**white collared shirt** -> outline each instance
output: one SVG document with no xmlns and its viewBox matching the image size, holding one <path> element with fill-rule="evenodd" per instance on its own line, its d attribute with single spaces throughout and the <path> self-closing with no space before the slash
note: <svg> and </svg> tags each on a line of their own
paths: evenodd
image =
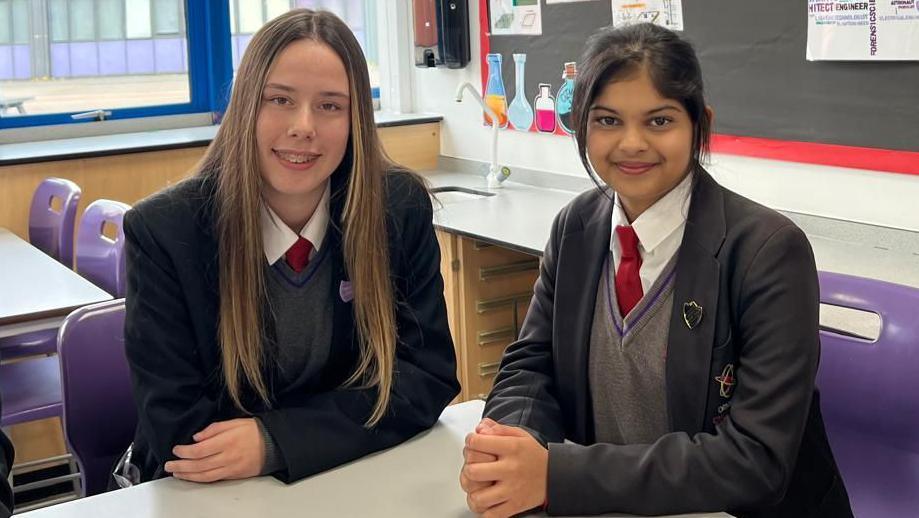
<svg viewBox="0 0 919 518">
<path fill-rule="evenodd" d="M 689 209 L 693 174 L 688 174 L 681 182 L 653 205 L 646 210 L 631 224 L 639 240 L 639 251 L 643 261 L 639 271 L 643 292 L 647 293 L 671 259 L 677 252 L 682 241 Z M 622 208 L 617 193 L 612 214 L 612 230 L 610 238 L 610 248 L 616 271 L 618 271 L 621 255 L 621 247 L 615 232 L 616 225 L 630 225 Z"/>
<path fill-rule="evenodd" d="M 290 247 L 302 236 L 313 244 L 313 249 L 310 254 L 310 259 L 321 249 L 330 218 L 329 211 L 330 186 L 327 181 L 323 195 L 313 214 L 298 235 L 280 219 L 277 215 L 264 201 L 261 203 L 260 218 L 264 252 L 268 263 L 272 265 L 282 258 Z"/>
</svg>

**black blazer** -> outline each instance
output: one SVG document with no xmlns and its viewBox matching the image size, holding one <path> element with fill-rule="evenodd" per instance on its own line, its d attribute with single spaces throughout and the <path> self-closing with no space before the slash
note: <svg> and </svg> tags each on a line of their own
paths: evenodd
<svg viewBox="0 0 919 518">
<path fill-rule="evenodd" d="M 432 426 L 459 390 L 453 346 L 446 315 L 439 249 L 433 229 L 431 202 L 423 185 L 409 173 L 393 172 L 386 175 L 387 215 L 391 269 L 396 300 L 398 341 L 390 406 L 386 416 L 372 429 L 364 428 L 377 396 L 377 390 L 340 387 L 358 365 L 359 351 L 351 302 L 344 301 L 339 288 L 347 279 L 342 254 L 341 216 L 348 179 L 343 170 L 331 175 L 330 224 L 325 240 L 335 267 L 330 298 L 334 301 L 332 350 L 319 378 L 305 385 L 274 392 L 272 409 L 265 408 L 252 393 L 244 399 L 269 430 L 283 459 L 284 469 L 274 476 L 288 483 L 397 444 Z M 232 403 L 224 387 L 217 333 L 219 300 L 213 181 L 197 176 L 143 200 L 125 215 L 124 225 L 127 242 L 127 283 L 125 338 L 139 420 L 134 445 L 133 461 L 140 466 L 142 481 L 165 476 L 163 464 L 175 458 L 171 451 L 176 444 L 193 444 L 192 435 L 213 422 L 244 416 Z M 267 367 L 266 380 L 275 379 L 275 368 Z"/>
<path fill-rule="evenodd" d="M 560 212 L 555 221 L 520 339 L 507 348 L 484 414 L 502 423 L 523 426 L 549 447 L 548 511 L 553 514 L 595 514 L 605 512 L 668 514 L 725 510 L 740 517 L 851 517 L 848 499 L 825 435 L 814 382 L 819 358 L 818 311 L 818 284 L 812 251 L 803 232 L 785 217 L 719 186 L 706 172 L 698 171 L 677 264 L 666 368 L 666 389 L 671 431 L 652 444 L 621 445 L 595 444 L 588 378 L 589 341 L 598 283 L 611 236 L 612 201 L 597 189 L 581 194 Z M 693 302 L 702 308 L 702 320 L 691 329 L 684 321 L 684 305 Z M 722 397 L 720 377 L 731 364 L 736 382 Z"/>
<path fill-rule="evenodd" d="M 13 495 L 8 480 L 10 469 L 13 463 L 14 455 L 14 450 L 11 443 L 1 429 L 0 432 L 0 518 L 8 518 L 11 514 L 13 507 Z M 2 397 L 0 397 L 0 413 L 2 413 Z"/>
</svg>

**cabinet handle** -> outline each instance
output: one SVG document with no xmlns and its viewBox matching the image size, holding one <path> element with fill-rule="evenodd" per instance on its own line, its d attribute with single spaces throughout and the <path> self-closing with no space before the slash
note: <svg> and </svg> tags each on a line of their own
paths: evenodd
<svg viewBox="0 0 919 518">
<path fill-rule="evenodd" d="M 532 298 L 533 292 L 529 291 L 527 292 L 519 293 L 497 298 L 476 301 L 476 307 L 477 313 L 481 314 L 490 311 L 504 308 L 506 306 L 517 306 L 518 303 L 523 302 L 527 302 Z"/>
<path fill-rule="evenodd" d="M 479 276 L 481 281 L 485 281 L 490 279 L 507 275 L 531 271 L 538 271 L 539 265 L 538 259 L 528 259 L 511 263 L 489 267 L 484 267 L 479 269 Z"/>
<path fill-rule="evenodd" d="M 500 365 L 500 361 L 495 361 L 497 362 L 481 363 L 478 364 L 479 370 L 479 375 L 482 377 L 492 376 L 496 375 L 499 369 Z"/>
<path fill-rule="evenodd" d="M 477 251 L 493 247 L 494 245 L 492 244 L 477 240 L 476 239 L 473 243 L 473 250 Z"/>
<path fill-rule="evenodd" d="M 491 330 L 481 331 L 478 334 L 478 345 L 483 346 L 489 344 L 506 340 L 513 340 L 515 337 L 515 329 L 511 326 Z"/>
</svg>

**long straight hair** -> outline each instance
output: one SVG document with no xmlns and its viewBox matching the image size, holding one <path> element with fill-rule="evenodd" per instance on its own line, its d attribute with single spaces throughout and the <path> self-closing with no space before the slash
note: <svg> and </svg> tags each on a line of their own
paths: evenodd
<svg viewBox="0 0 919 518">
<path fill-rule="evenodd" d="M 690 171 L 696 171 L 709 153 L 712 122 L 706 107 L 701 67 L 693 47 L 675 33 L 667 29 L 651 23 L 641 23 L 620 28 L 604 27 L 589 38 L 581 59 L 572 102 L 572 115 L 578 152 L 582 163 L 593 181 L 603 190 L 593 171 L 587 155 L 587 132 L 590 108 L 597 96 L 608 83 L 642 67 L 646 69 L 655 87 L 663 97 L 678 101 L 687 111 L 693 124 L 693 138 Z"/>
<path fill-rule="evenodd" d="M 342 220 L 329 222 L 343 227 L 343 252 L 346 270 L 353 287 L 354 318 L 361 349 L 358 365 L 344 385 L 377 388 L 377 400 L 365 426 L 372 427 L 385 415 L 390 399 L 397 339 L 394 292 L 390 276 L 385 199 L 385 172 L 395 167 L 382 150 L 374 122 L 369 74 L 363 52 L 349 27 L 331 12 L 296 9 L 274 19 L 261 28 L 251 40 L 240 64 L 227 110 L 218 133 L 196 169 L 199 174 L 215 180 L 220 297 L 218 335 L 221 350 L 224 384 L 234 404 L 245 413 L 244 394 L 250 390 L 268 407 L 273 401 L 264 375 L 267 359 L 265 325 L 267 294 L 263 268 L 265 261 L 259 215 L 262 187 L 255 129 L 267 76 L 279 53 L 293 42 L 307 38 L 330 47 L 342 61 L 348 74 L 351 111 L 349 151 L 336 173 L 348 174 Z"/>
</svg>

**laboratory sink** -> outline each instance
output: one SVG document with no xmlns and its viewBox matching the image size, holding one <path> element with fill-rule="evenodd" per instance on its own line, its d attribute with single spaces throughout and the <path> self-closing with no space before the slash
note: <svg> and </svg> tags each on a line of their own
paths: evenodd
<svg viewBox="0 0 919 518">
<path fill-rule="evenodd" d="M 496 193 L 455 186 L 444 186 L 431 188 L 432 197 L 435 201 L 435 209 L 437 204 L 446 205 L 483 198 L 494 196 Z"/>
</svg>

